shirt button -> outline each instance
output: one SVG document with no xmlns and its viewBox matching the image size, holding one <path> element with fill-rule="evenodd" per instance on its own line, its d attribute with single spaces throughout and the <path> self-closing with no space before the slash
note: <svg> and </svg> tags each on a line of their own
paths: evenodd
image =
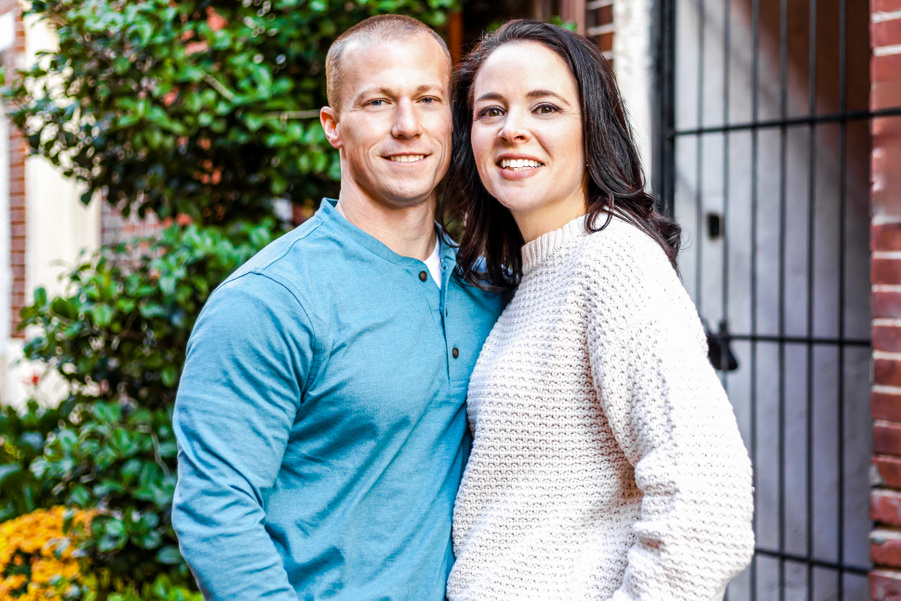
<svg viewBox="0 0 901 601">
<path fill-rule="evenodd" d="M 428 276 L 426 272 L 427 271 L 421 271 L 419 274 L 419 279 L 424 282 L 427 280 Z"/>
<path fill-rule="evenodd" d="M 452 350 L 452 355 L 455 359 L 459 357 L 459 349 L 456 347 L 455 346 Z"/>
</svg>

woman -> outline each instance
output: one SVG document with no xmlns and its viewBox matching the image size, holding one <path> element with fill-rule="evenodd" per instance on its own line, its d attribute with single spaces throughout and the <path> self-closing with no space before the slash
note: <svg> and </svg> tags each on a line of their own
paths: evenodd
<svg viewBox="0 0 901 601">
<path fill-rule="evenodd" d="M 468 413 L 475 440 L 454 510 L 455 564 L 448 583 L 448 600 L 701 600 L 721 598 L 729 580 L 747 565 L 753 552 L 751 467 L 728 400 L 706 356 L 706 340 L 696 312 L 675 271 L 679 228 L 655 212 L 653 200 L 644 190 L 640 165 L 611 69 L 591 42 L 562 28 L 534 21 L 513 21 L 486 37 L 460 67 L 455 95 L 455 152 L 451 175 L 466 200 L 461 212 L 467 228 L 458 254 L 460 276 L 477 284 L 516 292 L 483 348 L 469 387 Z"/>
</svg>

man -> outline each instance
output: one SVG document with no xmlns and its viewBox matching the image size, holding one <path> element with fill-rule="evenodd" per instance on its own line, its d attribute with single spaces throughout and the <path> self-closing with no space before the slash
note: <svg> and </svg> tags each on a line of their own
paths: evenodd
<svg viewBox="0 0 901 601">
<path fill-rule="evenodd" d="M 173 418 L 180 448 L 173 520 L 183 553 L 207 599 L 443 601 L 446 578 L 453 560 L 449 538 L 452 507 L 469 448 L 464 402 L 469 377 L 481 346 L 501 308 L 499 299 L 453 279 L 454 251 L 435 226 L 435 188 L 447 170 L 451 153 L 450 64 L 447 48 L 436 34 L 415 19 L 391 15 L 372 18 L 350 29 L 331 46 L 327 63 L 329 106 L 321 110 L 321 121 L 329 141 L 340 153 L 342 176 L 338 202 L 326 199 L 315 216 L 259 253 L 213 292 L 193 332 Z"/>
</svg>

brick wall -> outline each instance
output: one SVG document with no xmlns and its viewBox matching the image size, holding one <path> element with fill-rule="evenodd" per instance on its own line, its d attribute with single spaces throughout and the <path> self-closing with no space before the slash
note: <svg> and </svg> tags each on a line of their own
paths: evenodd
<svg viewBox="0 0 901 601">
<path fill-rule="evenodd" d="M 111 245 L 138 237 L 144 237 L 157 233 L 162 225 L 155 214 L 149 213 L 143 220 L 134 213 L 127 218 L 122 216 L 117 209 L 104 202 L 101 208 L 101 244 L 105 246 Z"/>
<path fill-rule="evenodd" d="M 9 144 L 9 162 L 10 238 L 11 294 L 12 336 L 17 337 L 23 336 L 17 330 L 19 310 L 25 305 L 26 295 L 26 200 L 25 159 L 27 155 L 27 148 L 22 135 L 16 128 L 11 126 Z M 15 42 L 12 48 L 0 53 L 0 62 L 6 67 L 8 72 L 16 66 L 19 59 L 25 52 L 25 37 L 20 8 L 18 0 L 0 0 L 0 16 L 12 11 L 15 15 Z"/>
<path fill-rule="evenodd" d="M 872 267 L 871 271 L 873 323 L 873 382 L 871 404 L 874 421 L 873 458 L 874 487 L 871 494 L 871 517 L 875 522 L 870 541 L 871 555 L 874 567 L 870 575 L 871 598 L 875 600 L 901 599 L 901 169 L 901 116 L 873 119 L 871 235 Z M 871 61 L 871 110 L 901 107 L 901 0 L 871 0 L 871 35 L 873 50 Z"/>
</svg>

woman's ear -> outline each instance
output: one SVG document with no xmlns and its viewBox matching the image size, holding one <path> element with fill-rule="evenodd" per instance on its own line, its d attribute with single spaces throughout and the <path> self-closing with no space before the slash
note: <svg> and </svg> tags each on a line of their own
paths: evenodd
<svg viewBox="0 0 901 601">
<path fill-rule="evenodd" d="M 327 106 L 320 109 L 320 121 L 328 141 L 333 148 L 340 149 L 343 145 L 343 141 L 341 133 L 341 128 L 339 120 L 339 113 L 333 108 Z"/>
</svg>

